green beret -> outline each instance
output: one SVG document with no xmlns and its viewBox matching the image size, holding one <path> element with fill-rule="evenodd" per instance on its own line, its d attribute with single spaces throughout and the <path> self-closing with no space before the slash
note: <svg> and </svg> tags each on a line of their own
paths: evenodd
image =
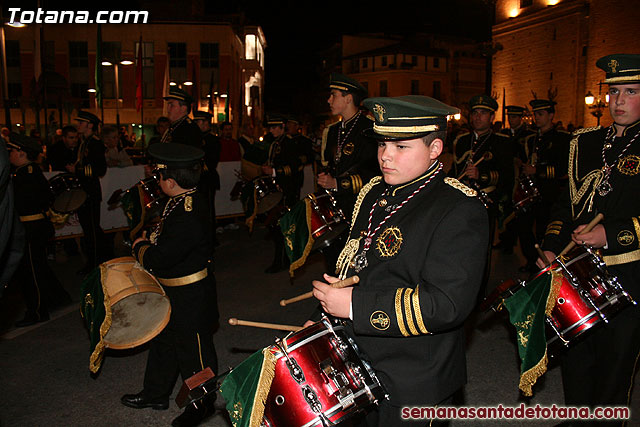
<svg viewBox="0 0 640 427">
<path fill-rule="evenodd" d="M 156 160 L 157 167 L 163 169 L 174 169 L 187 168 L 199 163 L 204 156 L 204 151 L 196 147 L 184 144 L 176 143 L 158 143 L 150 145 L 147 152 L 149 156 Z"/>
<path fill-rule="evenodd" d="M 185 91 L 177 87 L 173 86 L 169 88 L 169 92 L 167 96 L 163 97 L 164 100 L 168 100 L 173 99 L 185 102 L 185 103 L 190 104 L 194 102 L 192 96 Z"/>
<path fill-rule="evenodd" d="M 89 112 L 85 111 L 79 111 L 77 116 L 75 120 L 79 121 L 83 121 L 93 123 L 94 125 L 98 125 L 101 122 L 99 118 L 95 115 Z"/>
<path fill-rule="evenodd" d="M 409 95 L 397 97 L 382 97 L 368 98 L 364 100 L 364 106 L 372 112 L 375 120 L 373 127 L 365 131 L 365 135 L 378 139 L 389 140 L 398 140 L 415 139 L 436 131 L 447 131 L 447 117 L 461 112 L 458 108 L 452 107 L 437 100 L 426 96 Z"/>
<path fill-rule="evenodd" d="M 209 122 L 211 122 L 213 115 L 206 111 L 202 111 L 198 110 L 200 111 L 194 111 L 193 116 L 193 120 L 201 120 Z"/>
<path fill-rule="evenodd" d="M 514 105 L 510 105 L 505 107 L 507 115 L 511 115 L 520 116 L 524 115 L 525 109 L 525 108 L 520 106 Z"/>
<path fill-rule="evenodd" d="M 540 99 L 535 99 L 528 102 L 531 106 L 533 111 L 547 110 L 552 111 L 556 108 L 553 107 L 557 104 L 555 101 Z"/>
<path fill-rule="evenodd" d="M 603 83 L 614 84 L 621 84 L 640 83 L 640 54 L 612 54 L 601 58 L 596 61 L 596 66 L 606 72 L 606 77 Z"/>
<path fill-rule="evenodd" d="M 335 89 L 355 93 L 361 95 L 362 97 L 366 97 L 368 93 L 367 89 L 358 81 L 342 74 L 336 73 L 332 73 L 330 79 L 329 89 Z"/>
<path fill-rule="evenodd" d="M 496 100 L 484 94 L 474 96 L 469 100 L 469 104 L 470 110 L 479 109 L 485 109 L 494 112 L 498 109 L 498 104 Z"/>
<path fill-rule="evenodd" d="M 9 135 L 9 141 L 7 145 L 12 148 L 18 149 L 30 153 L 41 153 L 42 149 L 41 145 L 34 139 L 25 135 L 19 134 L 20 133 L 11 132 Z"/>
</svg>

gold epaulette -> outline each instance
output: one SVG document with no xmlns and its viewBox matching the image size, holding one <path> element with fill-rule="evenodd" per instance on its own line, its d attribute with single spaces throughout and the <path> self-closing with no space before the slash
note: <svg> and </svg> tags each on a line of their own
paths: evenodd
<svg viewBox="0 0 640 427">
<path fill-rule="evenodd" d="M 445 183 L 462 192 L 469 197 L 476 197 L 478 193 L 474 190 L 468 187 L 456 179 L 451 177 L 447 177 L 443 179 Z"/>
<path fill-rule="evenodd" d="M 591 127 L 579 129 L 574 131 L 573 134 L 575 136 L 585 133 L 601 129 L 601 126 L 594 126 L 596 127 Z"/>
</svg>

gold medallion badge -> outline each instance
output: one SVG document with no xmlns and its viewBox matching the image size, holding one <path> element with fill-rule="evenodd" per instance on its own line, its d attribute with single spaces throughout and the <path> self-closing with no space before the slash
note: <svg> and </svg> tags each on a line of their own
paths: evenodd
<svg viewBox="0 0 640 427">
<path fill-rule="evenodd" d="M 191 212 L 193 208 L 192 203 L 193 205 L 193 201 L 191 196 L 186 196 L 184 202 L 184 208 L 186 212 Z"/>
<path fill-rule="evenodd" d="M 379 104 L 375 104 L 373 108 L 373 112 L 377 117 L 379 122 L 384 122 L 384 115 L 386 112 L 385 107 Z"/>
<path fill-rule="evenodd" d="M 635 239 L 635 238 L 632 232 L 628 230 L 622 230 L 617 236 L 617 240 L 619 244 L 623 246 L 627 246 L 633 243 Z"/>
<path fill-rule="evenodd" d="M 617 165 L 617 169 L 623 174 L 631 176 L 637 175 L 640 170 L 640 157 L 635 155 L 630 155 L 625 157 L 624 157 L 619 160 Z"/>
<path fill-rule="evenodd" d="M 343 150 L 342 150 L 345 155 L 349 155 L 353 154 L 355 147 L 353 143 L 352 142 L 348 142 L 348 143 L 344 145 Z"/>
<path fill-rule="evenodd" d="M 618 61 L 614 59 L 612 59 L 608 64 L 608 65 L 610 69 L 611 73 L 616 73 L 617 68 L 619 65 Z"/>
<path fill-rule="evenodd" d="M 390 325 L 390 318 L 385 312 L 381 311 L 375 311 L 370 317 L 370 322 L 373 327 L 379 330 L 383 331 L 388 329 Z"/>
<path fill-rule="evenodd" d="M 403 237 L 401 232 L 399 228 L 395 227 L 388 227 L 379 236 L 376 241 L 376 248 L 380 256 L 384 258 L 388 258 L 397 255 L 400 250 L 403 241 Z"/>
</svg>

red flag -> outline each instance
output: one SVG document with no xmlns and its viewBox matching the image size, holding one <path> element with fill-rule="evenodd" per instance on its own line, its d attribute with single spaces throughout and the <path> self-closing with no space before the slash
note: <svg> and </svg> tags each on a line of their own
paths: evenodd
<svg viewBox="0 0 640 427">
<path fill-rule="evenodd" d="M 142 75 L 143 49 L 142 38 L 140 35 L 140 40 L 138 46 L 138 50 L 136 72 L 136 109 L 138 112 L 141 110 L 143 103 L 143 82 Z"/>
</svg>

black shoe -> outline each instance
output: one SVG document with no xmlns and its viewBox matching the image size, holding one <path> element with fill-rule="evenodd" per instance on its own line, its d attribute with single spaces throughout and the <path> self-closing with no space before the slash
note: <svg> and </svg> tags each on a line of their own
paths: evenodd
<svg viewBox="0 0 640 427">
<path fill-rule="evenodd" d="M 121 399 L 121 403 L 126 406 L 137 409 L 150 408 L 157 410 L 164 410 L 168 409 L 169 405 L 168 399 L 152 401 L 153 400 L 149 400 L 143 396 L 143 392 L 139 392 L 138 394 L 125 394 Z"/>
<path fill-rule="evenodd" d="M 174 419 L 171 423 L 172 427 L 192 427 L 196 426 L 215 413 L 215 408 L 211 405 L 207 405 L 201 402 L 197 402 L 198 406 L 197 408 L 193 405 L 189 405 L 181 415 Z"/>
<path fill-rule="evenodd" d="M 49 320 L 49 315 L 47 314 L 42 315 L 32 314 L 27 314 L 22 320 L 15 322 L 15 326 L 19 328 L 22 327 L 26 327 L 31 326 L 37 323 L 47 321 Z"/>
</svg>

